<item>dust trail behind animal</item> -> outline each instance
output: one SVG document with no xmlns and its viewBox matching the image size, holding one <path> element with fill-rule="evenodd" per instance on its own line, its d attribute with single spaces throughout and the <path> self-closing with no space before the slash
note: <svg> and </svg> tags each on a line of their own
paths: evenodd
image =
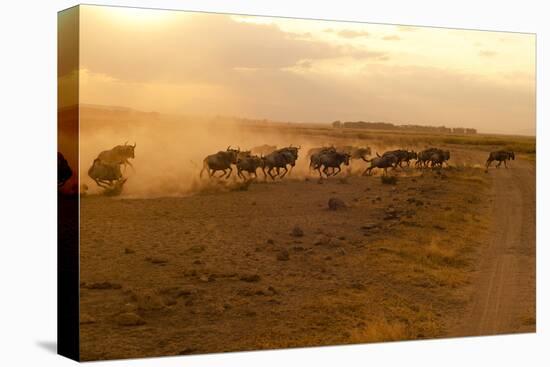
<svg viewBox="0 0 550 367">
<path fill-rule="evenodd" d="M 136 144 L 135 159 L 131 161 L 135 169 L 127 167 L 122 174 L 129 179 L 124 188 L 123 197 L 151 197 L 184 195 L 197 191 L 197 187 L 201 185 L 199 175 L 203 159 L 208 155 L 225 149 L 229 146 L 247 150 L 259 145 L 268 144 L 280 147 L 291 145 L 303 145 L 296 168 L 292 172 L 293 177 L 300 177 L 306 175 L 308 171 L 305 153 L 311 147 L 330 143 L 327 137 L 299 135 L 294 129 L 282 131 L 276 129 L 245 125 L 230 118 L 204 118 L 161 115 L 154 113 L 146 113 L 123 109 L 109 109 L 102 107 L 83 107 L 81 113 L 80 170 L 81 182 L 89 187 L 89 194 L 102 192 L 87 175 L 87 170 L 99 153 L 125 143 Z M 234 171 L 232 177 L 237 176 Z"/>
</svg>

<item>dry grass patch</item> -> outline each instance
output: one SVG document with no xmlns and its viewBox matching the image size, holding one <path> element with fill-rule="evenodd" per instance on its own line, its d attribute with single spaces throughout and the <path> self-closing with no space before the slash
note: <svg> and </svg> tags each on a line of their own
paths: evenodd
<svg viewBox="0 0 550 367">
<path fill-rule="evenodd" d="M 368 324 L 364 327 L 353 330 L 350 338 L 352 343 L 380 342 L 404 340 L 411 339 L 411 335 L 409 332 L 406 324 L 401 322 L 390 322 L 385 319 L 380 320 Z"/>
</svg>

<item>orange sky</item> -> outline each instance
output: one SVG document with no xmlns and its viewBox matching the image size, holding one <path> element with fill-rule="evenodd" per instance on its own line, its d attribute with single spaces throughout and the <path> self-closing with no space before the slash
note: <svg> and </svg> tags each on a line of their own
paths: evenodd
<svg viewBox="0 0 550 367">
<path fill-rule="evenodd" d="M 82 103 L 125 106 L 141 110 L 191 115 L 228 115 L 284 121 L 330 122 L 334 120 L 359 120 L 471 127 L 486 132 L 535 134 L 535 35 L 476 31 L 326 21 L 228 15 L 92 6 L 81 6 L 80 61 L 80 99 Z"/>
</svg>

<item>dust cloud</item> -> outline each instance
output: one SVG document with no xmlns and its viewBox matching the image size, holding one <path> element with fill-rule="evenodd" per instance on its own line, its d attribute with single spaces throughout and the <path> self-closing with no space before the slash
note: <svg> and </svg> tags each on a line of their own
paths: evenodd
<svg viewBox="0 0 550 367">
<path fill-rule="evenodd" d="M 265 122 L 254 122 L 220 117 L 214 118 L 175 116 L 141 112 L 123 108 L 114 108 L 82 106 L 80 116 L 80 182 L 86 194 L 99 194 L 103 192 L 88 175 L 88 170 L 99 153 L 125 143 L 136 144 L 135 157 L 131 162 L 133 167 L 122 168 L 124 177 L 128 179 L 124 186 L 121 197 L 128 198 L 147 198 L 169 196 L 184 196 L 201 191 L 211 191 L 218 188 L 222 191 L 239 186 L 235 167 L 228 182 L 220 180 L 209 180 L 206 174 L 199 178 L 204 158 L 208 155 L 231 147 L 246 150 L 265 144 L 274 145 L 279 148 L 291 145 L 300 146 L 299 157 L 290 177 L 284 179 L 303 179 L 307 177 L 317 178 L 317 173 L 309 170 L 308 150 L 314 147 L 336 145 L 348 145 L 365 146 L 365 140 L 359 140 L 348 137 L 331 136 L 322 132 L 327 126 L 307 127 L 297 124 L 287 124 L 271 125 Z M 348 174 L 353 172 L 357 173 L 366 167 L 366 163 L 360 160 L 343 169 Z M 395 147 L 378 142 L 370 145 L 373 154 Z M 258 181 L 264 181 L 263 173 L 258 168 Z M 238 186 L 227 185 L 231 183 Z"/>
<path fill-rule="evenodd" d="M 226 149 L 230 146 L 246 150 L 265 144 L 281 147 L 291 145 L 302 145 L 298 162 L 292 173 L 293 178 L 302 177 L 308 173 L 308 165 L 304 156 L 310 147 L 328 142 L 296 135 L 286 132 L 278 132 L 273 128 L 268 129 L 255 126 L 246 126 L 230 119 L 216 118 L 196 118 L 145 113 L 122 109 L 109 109 L 94 107 L 82 107 L 80 125 L 80 183 L 88 187 L 87 194 L 97 194 L 103 192 L 86 173 L 99 153 L 120 144 L 136 144 L 135 159 L 130 160 L 134 167 L 122 168 L 124 177 L 128 178 L 121 197 L 147 198 L 152 197 L 187 195 L 201 190 L 204 185 L 211 188 L 207 174 L 200 180 L 199 175 L 205 156 Z M 235 168 L 229 180 L 237 180 Z M 264 180 L 260 168 L 258 174 L 259 180 Z"/>
</svg>

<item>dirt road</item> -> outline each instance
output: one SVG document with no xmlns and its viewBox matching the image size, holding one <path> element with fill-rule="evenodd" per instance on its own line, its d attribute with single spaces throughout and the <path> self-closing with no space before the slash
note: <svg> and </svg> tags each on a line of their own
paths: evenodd
<svg viewBox="0 0 550 367">
<path fill-rule="evenodd" d="M 513 168 L 490 169 L 489 174 L 493 176 L 494 183 L 492 193 L 493 213 L 492 237 L 488 246 L 482 253 L 478 272 L 474 278 L 471 307 L 456 329 L 452 332 L 452 336 L 481 335 L 490 335 L 508 333 L 532 332 L 536 330 L 535 305 L 536 291 L 535 284 L 536 270 L 535 251 L 535 167 L 532 163 L 520 160 L 513 163 Z"/>
</svg>

